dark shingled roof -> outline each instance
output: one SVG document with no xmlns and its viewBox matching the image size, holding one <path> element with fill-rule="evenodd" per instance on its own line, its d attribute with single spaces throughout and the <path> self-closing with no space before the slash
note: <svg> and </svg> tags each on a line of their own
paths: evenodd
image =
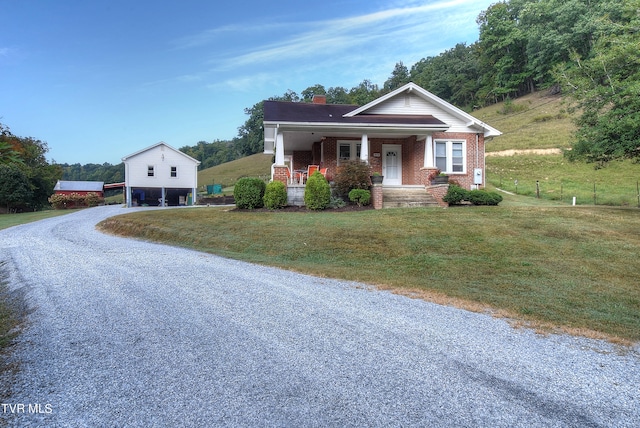
<svg viewBox="0 0 640 428">
<path fill-rule="evenodd" d="M 445 123 L 430 115 L 393 115 L 371 114 L 360 114 L 354 117 L 344 117 L 344 115 L 360 107 L 356 105 L 332 104 L 321 104 L 286 102 L 278 101 L 264 101 L 264 120 L 268 122 L 295 122 L 293 123 L 330 122 L 340 124 L 356 124 L 360 123 L 369 124 L 390 124 L 413 125 L 441 125 L 446 126 Z"/>
</svg>

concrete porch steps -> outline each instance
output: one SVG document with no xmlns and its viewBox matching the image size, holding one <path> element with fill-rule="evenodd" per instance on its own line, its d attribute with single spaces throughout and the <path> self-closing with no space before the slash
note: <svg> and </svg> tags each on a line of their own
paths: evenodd
<svg viewBox="0 0 640 428">
<path fill-rule="evenodd" d="M 383 187 L 383 208 L 417 207 L 439 207 L 438 203 L 434 197 L 426 191 L 424 187 Z"/>
</svg>

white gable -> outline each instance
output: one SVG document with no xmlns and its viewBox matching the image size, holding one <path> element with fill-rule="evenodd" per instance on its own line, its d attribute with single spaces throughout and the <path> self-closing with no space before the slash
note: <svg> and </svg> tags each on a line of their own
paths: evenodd
<svg viewBox="0 0 640 428">
<path fill-rule="evenodd" d="M 409 115 L 435 115 L 441 112 L 441 109 L 412 93 L 406 93 L 398 95 L 372 107 L 366 112 L 373 114 L 386 114 Z"/>
<path fill-rule="evenodd" d="M 125 180 L 128 187 L 134 186 L 141 187 L 192 188 L 197 186 L 197 167 L 200 162 L 162 142 L 122 158 L 125 165 Z"/>
<path fill-rule="evenodd" d="M 409 83 L 349 113 L 346 117 L 356 117 L 361 114 L 422 115 L 430 115 L 449 125 L 448 132 L 482 132 L 487 136 L 496 136 L 502 134 L 497 129 L 493 128 L 472 116 L 413 83 Z"/>
</svg>

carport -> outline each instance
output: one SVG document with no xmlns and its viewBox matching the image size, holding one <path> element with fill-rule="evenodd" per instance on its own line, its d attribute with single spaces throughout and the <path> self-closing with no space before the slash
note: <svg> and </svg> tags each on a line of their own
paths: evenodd
<svg viewBox="0 0 640 428">
<path fill-rule="evenodd" d="M 131 190 L 131 206 L 177 206 L 192 205 L 192 189 L 188 188 L 161 188 L 139 187 L 133 187 Z"/>
</svg>

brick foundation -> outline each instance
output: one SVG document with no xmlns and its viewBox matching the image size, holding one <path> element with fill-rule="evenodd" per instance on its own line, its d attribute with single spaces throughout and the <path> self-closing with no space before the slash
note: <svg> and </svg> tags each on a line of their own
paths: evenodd
<svg viewBox="0 0 640 428">
<path fill-rule="evenodd" d="M 286 185 L 284 186 L 288 185 L 288 173 L 287 175 L 288 170 L 287 166 L 277 165 L 275 167 L 274 165 L 273 180 L 276 181 L 280 181 L 282 182 Z"/>
<path fill-rule="evenodd" d="M 437 185 L 427 186 L 426 189 L 427 192 L 434 196 L 439 205 L 443 207 L 448 207 L 448 203 L 443 201 L 444 197 L 447 193 L 449 186 L 448 184 L 441 184 Z"/>
<path fill-rule="evenodd" d="M 430 186 L 431 184 L 431 178 L 437 174 L 438 168 L 434 167 L 422 167 L 424 168 L 420 168 L 420 184 L 426 186 Z"/>
<path fill-rule="evenodd" d="M 383 207 L 383 189 L 382 184 L 373 184 L 371 188 L 371 193 L 372 201 L 374 209 L 382 209 Z"/>
</svg>

